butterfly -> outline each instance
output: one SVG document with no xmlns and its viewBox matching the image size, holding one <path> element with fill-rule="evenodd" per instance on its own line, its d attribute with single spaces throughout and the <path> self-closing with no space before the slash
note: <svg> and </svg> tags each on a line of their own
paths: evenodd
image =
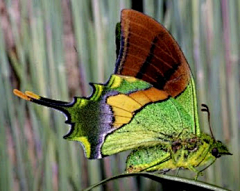
<svg viewBox="0 0 240 191">
<path fill-rule="evenodd" d="M 63 137 L 68 140 L 79 141 L 82 145 L 84 149 L 86 157 L 90 159 L 98 159 L 124 151 L 128 150 L 132 150 L 127 159 L 126 164 L 126 171 L 130 173 L 132 172 L 151 171 L 163 171 L 181 168 L 190 170 L 199 173 L 198 167 L 203 166 L 209 166 L 218 158 L 222 155 L 229 155 L 231 154 L 223 143 L 216 140 L 213 136 L 201 132 L 198 117 L 195 83 L 189 66 L 178 44 L 166 29 L 156 21 L 148 16 L 133 10 L 125 9 L 121 11 L 120 34 L 118 56 L 114 73 L 105 84 L 90 84 L 94 90 L 89 97 L 74 97 L 73 102 L 64 102 L 45 98 L 28 91 L 24 93 L 15 89 L 14 94 L 26 100 L 61 111 L 65 114 L 67 118 L 66 123 L 71 126 L 70 131 Z M 210 115 L 208 107 L 204 104 L 202 111 L 206 112 Z"/>
</svg>

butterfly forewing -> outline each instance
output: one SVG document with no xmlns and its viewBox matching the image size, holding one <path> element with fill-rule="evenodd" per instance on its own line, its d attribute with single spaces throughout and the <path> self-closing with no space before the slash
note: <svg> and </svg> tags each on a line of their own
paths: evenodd
<svg viewBox="0 0 240 191">
<path fill-rule="evenodd" d="M 121 18 L 121 39 L 120 52 L 117 60 L 115 72 L 117 74 L 137 77 L 135 78 L 141 79 L 150 83 L 155 87 L 161 90 L 165 90 L 170 96 L 175 97 L 179 95 L 187 86 L 191 77 L 191 73 L 189 67 L 185 58 L 177 43 L 169 33 L 163 26 L 153 19 L 136 11 L 130 10 L 123 10 Z"/>
<path fill-rule="evenodd" d="M 153 19 L 134 10 L 123 10 L 121 17 L 121 37 L 120 50 L 116 65 L 115 73 L 128 76 L 132 76 L 150 83 L 156 88 L 164 91 L 169 95 L 176 98 L 176 100 L 186 111 L 193 120 L 195 125 L 190 128 L 191 133 L 200 134 L 198 119 L 197 105 L 194 81 L 188 64 L 178 44 L 167 30 L 159 23 Z"/>
</svg>

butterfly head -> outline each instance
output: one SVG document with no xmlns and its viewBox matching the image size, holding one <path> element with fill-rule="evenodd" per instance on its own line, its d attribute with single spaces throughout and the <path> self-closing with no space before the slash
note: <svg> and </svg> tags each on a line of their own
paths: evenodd
<svg viewBox="0 0 240 191">
<path fill-rule="evenodd" d="M 206 112 L 207 112 L 208 116 L 209 127 L 211 134 L 211 139 L 213 139 L 213 143 L 211 147 L 210 151 L 213 157 L 218 158 L 222 156 L 223 155 L 232 155 L 228 150 L 226 146 L 220 141 L 215 140 L 215 138 L 214 138 L 211 126 L 210 119 L 210 112 L 208 106 L 206 104 L 202 104 L 202 108 L 201 111 Z"/>
<path fill-rule="evenodd" d="M 218 158 L 222 156 L 223 155 L 232 155 L 229 151 L 227 147 L 220 141 L 214 141 L 210 150 L 211 154 L 216 158 Z"/>
</svg>

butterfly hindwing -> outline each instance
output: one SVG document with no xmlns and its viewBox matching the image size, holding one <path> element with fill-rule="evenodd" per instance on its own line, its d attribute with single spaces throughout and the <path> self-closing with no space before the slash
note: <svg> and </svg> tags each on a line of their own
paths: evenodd
<svg viewBox="0 0 240 191">
<path fill-rule="evenodd" d="M 129 173 L 133 172 L 150 171 L 155 171 L 160 169 L 164 169 L 163 172 L 169 170 L 167 169 L 161 168 L 161 166 L 163 167 L 168 166 L 171 161 L 171 154 L 168 149 L 166 145 L 162 144 L 159 144 L 159 145 L 142 148 L 138 148 L 138 149 L 132 151 L 129 155 L 127 159 L 126 166 L 126 171 Z"/>
<path fill-rule="evenodd" d="M 164 91 L 156 89 L 150 84 L 144 81 L 131 77 L 112 75 L 109 81 L 106 85 L 94 84 L 94 92 L 92 96 L 88 98 L 78 98 L 75 104 L 67 109 L 71 116 L 75 116 L 77 118 L 71 117 L 72 130 L 65 137 L 66 139 L 79 141 L 83 144 L 87 158 L 100 158 L 104 156 L 111 155 L 122 151 L 136 148 L 140 146 L 146 147 L 149 146 L 156 145 L 162 142 L 169 142 L 168 136 L 180 134 L 183 126 L 184 127 L 191 130 L 194 126 L 194 122 L 189 114 L 185 110 L 176 100 L 175 98 L 170 97 Z"/>
<path fill-rule="evenodd" d="M 131 77 L 112 75 L 107 84 L 92 84 L 94 90 L 92 95 L 88 98 L 75 98 L 74 102 L 68 105 L 63 106 L 62 111 L 66 113 L 68 117 L 67 123 L 71 124 L 72 126 L 70 131 L 64 138 L 81 142 L 85 150 L 86 156 L 89 158 L 100 158 L 106 155 L 110 155 L 110 153 L 102 153 L 102 147 L 105 142 L 107 136 L 112 133 L 128 124 L 134 119 L 137 112 L 142 110 L 143 107 L 152 103 L 167 99 L 168 99 L 168 95 L 163 91 L 157 89 L 147 82 Z M 131 146 L 133 148 L 137 147 L 134 142 Z M 127 147 L 123 147 L 122 150 L 127 150 Z M 118 149 L 114 149 L 113 152 L 116 153 Z M 120 145 L 113 143 L 118 147 Z"/>
<path fill-rule="evenodd" d="M 194 122 L 191 117 L 179 103 L 173 98 L 167 98 L 169 99 L 159 101 L 143 106 L 140 111 L 134 113 L 134 116 L 131 121 L 120 128 L 109 134 L 107 136 L 102 147 L 102 153 L 105 155 L 111 155 L 118 152 L 126 150 L 133 149 L 139 147 L 146 147 L 155 145 L 163 143 L 169 143 L 172 139 L 168 136 L 176 136 L 181 133 L 184 127 L 190 130 L 194 126 Z"/>
</svg>

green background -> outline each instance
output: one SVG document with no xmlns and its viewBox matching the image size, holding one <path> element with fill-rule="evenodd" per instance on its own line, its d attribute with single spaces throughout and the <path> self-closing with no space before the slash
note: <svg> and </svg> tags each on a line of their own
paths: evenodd
<svg viewBox="0 0 240 191">
<path fill-rule="evenodd" d="M 108 157 L 102 160 L 87 160 L 84 156 L 81 146 L 77 143 L 64 140 L 62 136 L 66 134 L 69 128 L 64 122 L 66 118 L 58 112 L 29 103 L 14 96 L 12 90 L 16 87 L 22 91 L 29 90 L 46 97 L 66 101 L 70 101 L 74 95 L 81 96 L 86 96 L 90 94 L 91 90 L 88 82 L 105 82 L 113 71 L 116 57 L 115 44 L 115 24 L 120 20 L 120 10 L 124 8 L 131 8 L 131 1 L 125 0 L 114 1 L 110 0 L 61 0 L 0 0 L 0 7 L 0 107 L 0 190 L 79 190 L 108 177 L 124 172 L 127 152 Z M 240 106 L 239 101 L 240 81 L 239 77 L 240 33 L 240 2 L 236 0 L 181 0 L 177 1 L 145 0 L 143 4 L 144 13 L 148 14 L 166 26 L 180 45 L 190 65 L 195 78 L 199 103 L 206 103 L 210 107 L 213 132 L 216 138 L 225 142 L 233 155 L 220 158 L 198 179 L 236 191 L 240 186 L 240 156 L 239 151 L 240 139 Z M 111 182 L 103 189 L 132 190 L 160 189 L 159 184 L 146 179 L 139 179 L 131 178 Z M 200 113 L 201 130 L 210 134 L 206 114 Z M 195 175 L 188 171 L 181 170 L 179 176 L 192 177 Z"/>
</svg>

